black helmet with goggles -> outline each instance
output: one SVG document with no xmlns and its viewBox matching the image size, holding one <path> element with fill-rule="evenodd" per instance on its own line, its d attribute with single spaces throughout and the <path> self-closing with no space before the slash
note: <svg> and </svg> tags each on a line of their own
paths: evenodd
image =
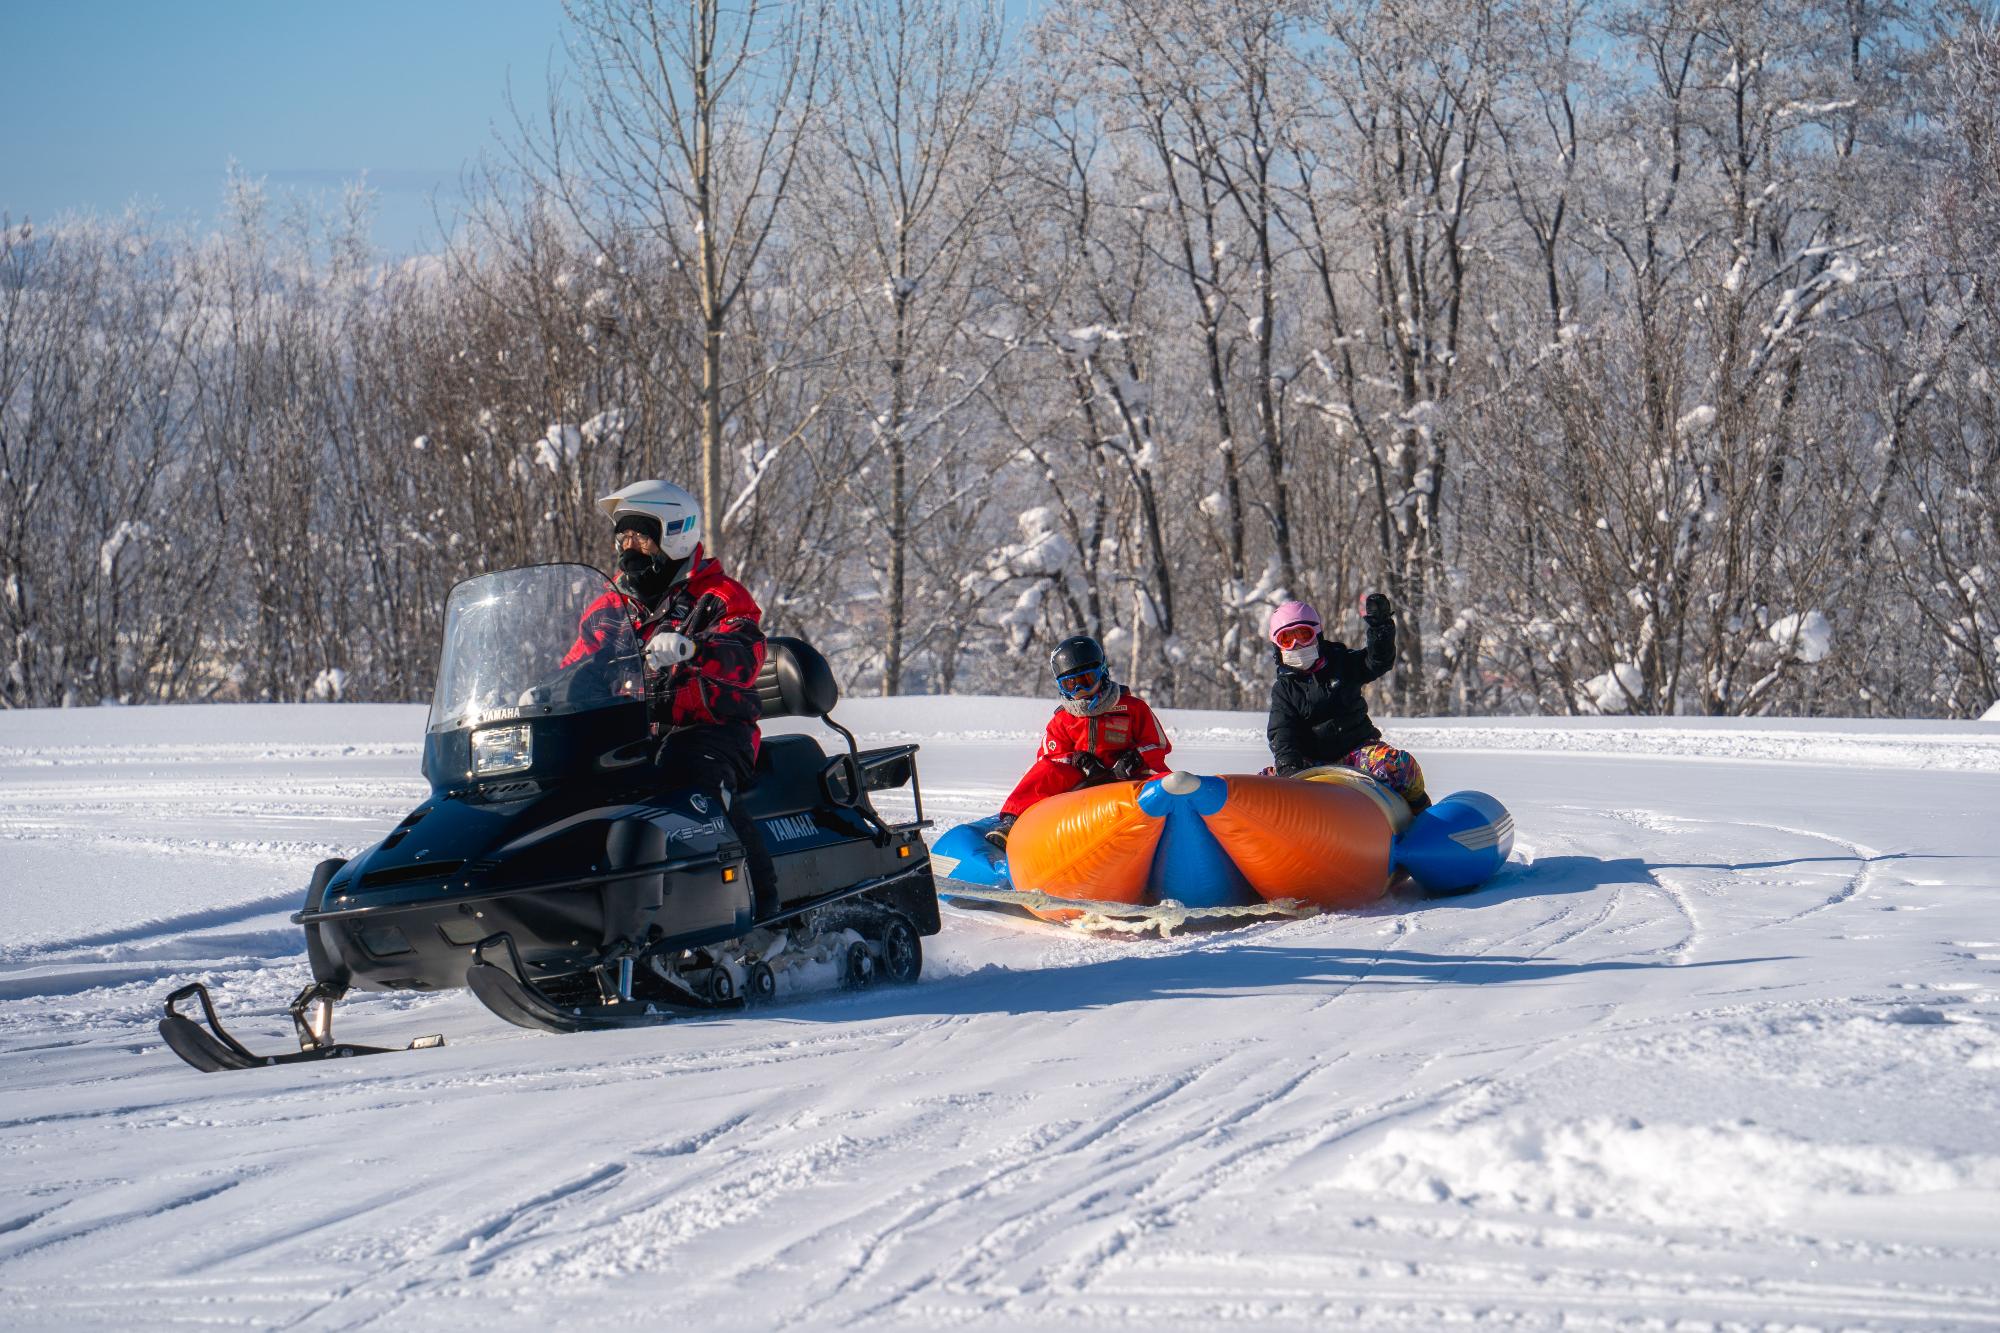
<svg viewBox="0 0 2000 1333">
<path fill-rule="evenodd" d="M 1099 693 L 1108 681 L 1108 667 L 1102 646 L 1095 638 L 1085 635 L 1076 635 L 1062 640 L 1051 654 L 1051 667 L 1059 693 L 1068 700 L 1089 698 Z"/>
</svg>

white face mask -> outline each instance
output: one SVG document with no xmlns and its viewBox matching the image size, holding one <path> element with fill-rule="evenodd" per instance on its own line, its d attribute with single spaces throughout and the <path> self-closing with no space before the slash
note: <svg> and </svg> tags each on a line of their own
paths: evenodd
<svg viewBox="0 0 2000 1333">
<path fill-rule="evenodd" d="M 1299 648 L 1295 649 L 1284 649 L 1280 651 L 1280 658 L 1285 665 L 1297 669 L 1309 668 L 1319 657 L 1319 641 L 1316 639 Z"/>
</svg>

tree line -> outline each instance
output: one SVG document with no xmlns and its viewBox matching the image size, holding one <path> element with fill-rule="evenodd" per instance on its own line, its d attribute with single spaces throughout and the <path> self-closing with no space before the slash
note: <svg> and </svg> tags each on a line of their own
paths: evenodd
<svg viewBox="0 0 2000 1333">
<path fill-rule="evenodd" d="M 1981 0 L 1912 7 L 1883 0 L 1060 0 L 1013 29 L 999 10 L 938 0 L 574 0 L 566 72 L 483 165 L 436 253 L 397 261 L 371 249 L 364 190 L 329 211 L 277 206 L 254 180 L 232 179 L 227 223 L 196 233 L 140 215 L 0 225 L 0 701 L 9 707 L 215 699 L 423 698 L 445 593 L 456 579 L 522 562 L 611 559 L 595 496 L 647 474 L 680 480 L 702 496 L 709 542 L 765 605 L 767 628 L 813 638 L 853 690 L 905 693 L 1038 690 L 1047 646 L 1074 631 L 1100 635 L 1121 673 L 1167 705 L 1258 706 L 1271 673 L 1262 617 L 1285 597 L 1312 599 L 1351 638 L 1358 594 L 1386 590 L 1400 608 L 1400 658 L 1383 703 L 1401 713 L 1980 714 L 2000 693 L 2000 28 Z"/>
</svg>

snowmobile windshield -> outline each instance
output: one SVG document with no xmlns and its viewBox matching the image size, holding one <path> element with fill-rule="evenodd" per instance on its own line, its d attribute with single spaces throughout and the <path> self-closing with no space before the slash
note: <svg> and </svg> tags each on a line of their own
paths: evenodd
<svg viewBox="0 0 2000 1333">
<path fill-rule="evenodd" d="M 448 597 L 442 653 L 428 727 L 434 731 L 446 731 L 507 718 L 573 713 L 645 698 L 643 652 L 623 601 L 603 573 L 584 565 L 552 564 L 520 568 L 478 577 L 456 585 Z"/>
</svg>

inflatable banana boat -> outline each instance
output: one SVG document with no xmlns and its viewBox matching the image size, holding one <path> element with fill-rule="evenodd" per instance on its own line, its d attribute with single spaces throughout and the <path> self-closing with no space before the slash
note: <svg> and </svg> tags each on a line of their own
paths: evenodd
<svg viewBox="0 0 2000 1333">
<path fill-rule="evenodd" d="M 1103 785 L 1048 798 L 1021 815 L 1002 854 L 983 839 L 998 816 L 955 827 L 940 838 L 931 852 L 937 871 L 962 885 L 1035 894 L 1030 910 L 1051 919 L 1072 919 L 1079 913 L 1062 902 L 1128 909 L 1171 903 L 1185 909 L 1223 912 L 1279 904 L 1330 910 L 1360 908 L 1384 896 L 1398 876 L 1407 876 L 1427 895 L 1443 895 L 1476 889 L 1500 869 L 1513 847 L 1513 818 L 1497 800 L 1481 792 L 1454 792 L 1413 817 L 1401 797 L 1356 770 L 1329 766 L 1286 778 L 1244 775 L 1204 776 L 1179 771 L 1146 781 Z"/>
</svg>

